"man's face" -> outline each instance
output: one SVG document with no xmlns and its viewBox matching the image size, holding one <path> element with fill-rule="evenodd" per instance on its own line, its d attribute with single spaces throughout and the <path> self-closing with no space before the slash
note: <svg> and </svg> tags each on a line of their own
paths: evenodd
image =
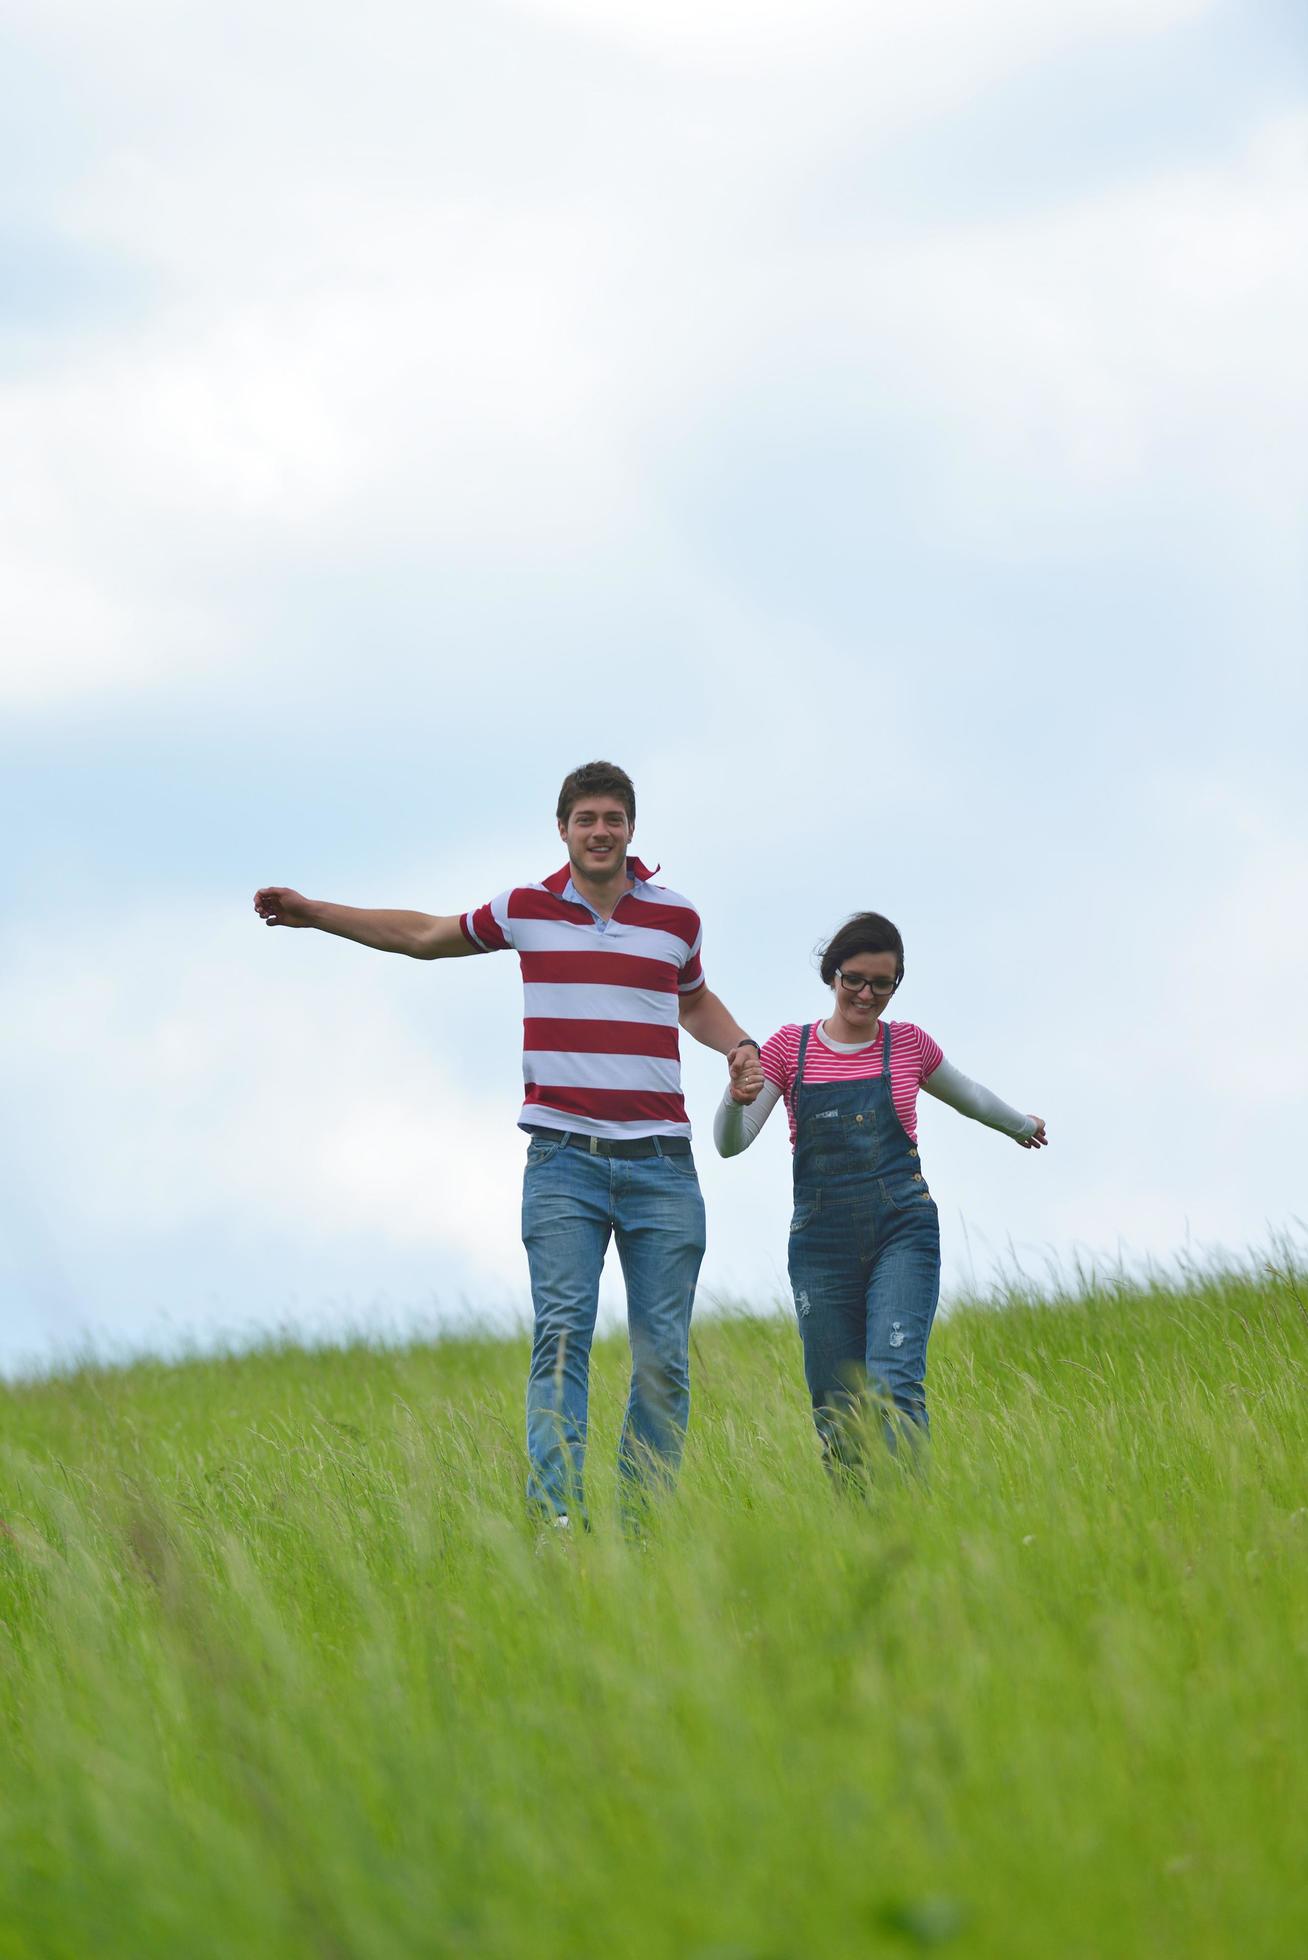
<svg viewBox="0 0 1308 1960">
<path fill-rule="evenodd" d="M 565 824 L 559 823 L 559 832 L 566 844 L 573 872 L 598 881 L 626 876 L 626 858 L 633 831 L 622 801 L 607 797 L 593 797 L 580 800 L 574 805 Z"/>
</svg>

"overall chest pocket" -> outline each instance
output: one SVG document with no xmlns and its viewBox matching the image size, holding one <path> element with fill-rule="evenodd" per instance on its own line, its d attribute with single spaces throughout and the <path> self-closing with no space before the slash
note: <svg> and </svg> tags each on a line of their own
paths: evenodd
<svg viewBox="0 0 1308 1960">
<path fill-rule="evenodd" d="M 867 1113 L 835 1109 L 816 1113 L 807 1120 L 806 1140 L 813 1153 L 816 1168 L 822 1175 L 847 1175 L 863 1168 L 875 1159 L 876 1131 L 874 1119 Z"/>
</svg>

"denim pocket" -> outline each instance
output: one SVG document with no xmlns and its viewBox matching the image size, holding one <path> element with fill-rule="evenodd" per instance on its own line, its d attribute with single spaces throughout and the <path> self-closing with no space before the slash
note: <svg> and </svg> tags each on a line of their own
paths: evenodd
<svg viewBox="0 0 1308 1960">
<path fill-rule="evenodd" d="M 533 1137 L 529 1143 L 526 1160 L 527 1169 L 544 1164 L 556 1155 L 562 1146 L 562 1136 L 557 1142 Z"/>
<path fill-rule="evenodd" d="M 663 1154 L 662 1159 L 675 1173 L 689 1182 L 697 1182 L 697 1173 L 693 1155 L 688 1152 L 684 1154 Z"/>
<path fill-rule="evenodd" d="M 790 1225 L 790 1233 L 792 1237 L 806 1229 L 811 1223 L 818 1209 L 816 1201 L 807 1201 L 797 1204 L 794 1208 Z"/>
<path fill-rule="evenodd" d="M 934 1210 L 934 1201 L 925 1182 L 914 1179 L 879 1179 L 881 1194 L 886 1204 L 897 1213 L 909 1213 L 923 1211 L 929 1206 Z"/>
</svg>

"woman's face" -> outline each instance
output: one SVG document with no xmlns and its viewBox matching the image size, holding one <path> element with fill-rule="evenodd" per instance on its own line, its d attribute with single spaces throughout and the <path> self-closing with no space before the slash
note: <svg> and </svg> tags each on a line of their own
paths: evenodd
<svg viewBox="0 0 1308 1960">
<path fill-rule="evenodd" d="M 832 988 L 837 1015 L 854 1034 L 871 1029 L 893 993 L 898 969 L 897 957 L 892 951 L 876 953 L 863 952 L 850 955 L 833 979 Z"/>
</svg>

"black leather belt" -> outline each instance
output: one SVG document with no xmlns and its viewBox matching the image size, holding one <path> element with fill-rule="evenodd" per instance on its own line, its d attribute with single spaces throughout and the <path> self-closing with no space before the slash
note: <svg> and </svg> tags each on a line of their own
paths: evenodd
<svg viewBox="0 0 1308 1960">
<path fill-rule="evenodd" d="M 682 1137 L 650 1137 L 621 1139 L 600 1137 L 574 1132 L 565 1132 L 551 1127 L 523 1125 L 529 1136 L 582 1149 L 594 1154 L 614 1158 L 634 1159 L 661 1156 L 688 1156 L 693 1153 L 690 1139 Z"/>
</svg>

